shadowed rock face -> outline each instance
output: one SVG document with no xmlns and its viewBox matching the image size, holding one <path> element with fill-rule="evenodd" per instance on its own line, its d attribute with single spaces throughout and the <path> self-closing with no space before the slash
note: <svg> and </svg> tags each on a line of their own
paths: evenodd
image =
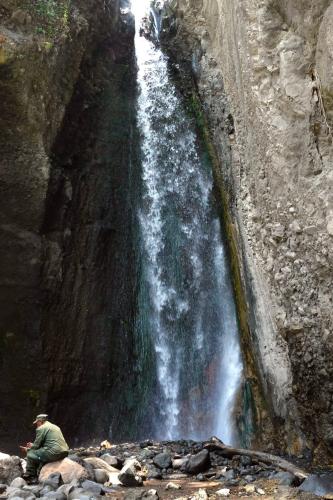
<svg viewBox="0 0 333 500">
<path fill-rule="evenodd" d="M 168 47 L 179 50 L 175 57 L 191 64 L 209 123 L 221 166 L 220 171 L 229 195 L 230 206 L 237 229 L 238 249 L 241 256 L 243 279 L 246 291 L 252 344 L 258 369 L 272 414 L 278 416 L 283 438 L 291 450 L 299 450 L 308 446 L 318 452 L 332 453 L 333 417 L 331 376 L 333 371 L 332 300 L 331 292 L 332 246 L 332 113 L 332 7 L 329 1 L 310 2 L 296 1 L 276 2 L 196 0 L 179 0 L 168 4 L 164 23 L 167 33 L 175 35 Z"/>
<path fill-rule="evenodd" d="M 98 439 L 109 435 L 110 428 L 120 436 L 123 423 L 121 404 L 128 405 L 125 396 L 126 389 L 135 392 L 135 380 L 131 379 L 134 351 L 132 335 L 136 285 L 135 236 L 134 217 L 132 206 L 137 190 L 135 171 L 135 118 L 134 114 L 135 82 L 132 42 L 133 31 L 131 26 L 121 37 L 108 40 L 96 50 L 76 89 L 54 149 L 54 166 L 52 170 L 44 228 L 46 240 L 46 255 L 44 281 L 47 292 L 47 305 L 44 310 L 43 333 L 44 352 L 48 369 L 48 407 L 58 422 L 62 422 L 64 430 L 73 440 Z M 71 410 L 67 413 L 63 410 L 67 407 Z"/>
<path fill-rule="evenodd" d="M 97 64 L 98 55 L 107 57 L 110 63 L 100 81 L 116 67 L 114 89 L 121 81 L 122 68 L 117 74 L 117 65 L 130 64 L 133 41 L 133 29 L 127 19 L 119 20 L 119 1 L 88 0 L 72 4 L 72 9 L 65 32 L 61 34 L 49 34 L 45 37 L 32 36 L 38 28 L 33 11 L 28 25 L 21 25 L 14 21 L 16 9 L 21 7 L 20 2 L 2 2 L 0 8 L 0 95 L 1 103 L 0 130 L 0 327 L 0 439 L 2 448 L 16 451 L 16 443 L 29 438 L 29 430 L 34 412 L 45 409 L 47 392 L 51 387 L 49 403 L 51 411 L 62 421 L 53 403 L 56 394 L 62 402 L 71 401 L 80 389 L 72 390 L 78 380 L 71 372 L 66 375 L 67 397 L 59 392 L 59 384 L 66 379 L 60 376 L 58 385 L 54 382 L 59 360 L 82 359 L 70 343 L 65 345 L 62 335 L 76 327 L 84 337 L 78 310 L 74 320 L 67 311 L 76 307 L 72 301 L 61 310 L 59 304 L 64 300 L 58 288 L 59 281 L 64 275 L 64 281 L 71 291 L 68 295 L 75 297 L 71 286 L 79 288 L 80 275 L 71 269 L 71 264 L 63 265 L 64 250 L 68 261 L 68 248 L 76 248 L 78 239 L 84 247 L 91 234 L 87 228 L 91 223 L 93 235 L 90 248 L 97 245 L 101 256 L 109 234 L 114 234 L 113 254 L 122 236 L 117 236 L 117 221 L 111 221 L 98 232 L 92 214 L 98 203 L 92 209 L 86 199 L 85 182 L 77 175 L 82 191 L 63 178 L 58 162 L 64 153 L 55 144 L 64 139 L 63 130 L 68 130 L 69 122 L 67 107 L 72 98 L 74 88 L 77 89 L 70 108 L 82 118 L 81 112 L 86 105 L 83 96 L 89 94 L 88 88 L 98 88 L 89 71 Z M 76 202 L 86 214 L 82 221 L 82 233 L 79 237 L 73 229 L 74 237 L 60 235 L 64 217 L 72 191 Z M 94 346 L 95 330 L 90 320 L 89 327 L 91 338 L 86 339 L 87 358 L 92 360 L 90 380 L 99 376 L 93 349 L 103 350 L 97 339 Z M 51 299 L 61 318 L 68 316 L 68 328 L 61 322 L 52 328 L 54 317 L 51 312 L 49 323 L 42 322 L 43 310 L 50 307 Z M 85 123 L 75 123 L 78 129 L 83 128 L 79 139 L 72 133 L 73 147 L 79 149 L 78 140 L 91 140 Z M 55 185 L 54 199 L 45 205 L 49 183 L 51 154 L 53 155 L 55 167 L 51 174 L 50 194 Z M 114 197 L 125 174 L 114 171 Z M 112 275 L 115 268 L 111 266 L 109 280 L 117 291 L 120 278 Z M 98 309 L 105 296 L 101 291 L 98 306 L 92 308 L 96 322 L 100 321 Z M 111 158 L 116 157 L 112 147 L 119 148 L 113 142 L 106 154 Z M 78 378 L 83 374 L 73 361 L 72 365 Z M 92 192 L 94 199 L 107 196 L 105 185 L 103 195 Z M 119 133 L 128 134 L 129 128 L 124 124 Z M 78 82 L 81 71 L 89 80 Z M 118 303 L 118 290 L 110 300 Z M 96 180 L 91 181 L 97 191 L 101 190 Z M 77 172 L 75 160 L 71 160 L 73 172 Z M 122 322 L 119 315 L 109 323 Z M 43 237 L 42 233 L 53 231 L 51 236 Z M 128 164 L 124 157 L 118 164 Z M 125 111 L 123 123 L 129 118 Z M 85 312 L 84 306 L 77 306 L 79 310 Z M 78 404 L 77 411 L 81 412 L 83 407 Z M 91 303 L 93 293 L 87 294 Z M 64 196 L 61 190 L 64 182 Z M 66 120 L 62 123 L 66 111 Z"/>
</svg>

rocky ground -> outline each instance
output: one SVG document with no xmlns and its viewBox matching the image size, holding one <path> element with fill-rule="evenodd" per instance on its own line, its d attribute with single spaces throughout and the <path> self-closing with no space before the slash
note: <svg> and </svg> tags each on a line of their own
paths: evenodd
<svg viewBox="0 0 333 500">
<path fill-rule="evenodd" d="M 328 474 L 312 475 L 302 483 L 292 473 L 279 470 L 245 455 L 237 455 L 227 458 L 222 450 L 208 451 L 209 444 L 183 440 L 183 441 L 158 443 L 151 441 L 115 445 L 105 442 L 99 447 L 82 448 L 71 450 L 68 458 L 44 466 L 40 473 L 38 483 L 29 485 L 20 477 L 24 469 L 25 460 L 0 453 L 0 499 L 19 499 L 32 500 L 39 498 L 54 500 L 86 500 L 99 499 L 103 496 L 118 499 L 135 500 L 143 498 L 154 500 L 161 498 L 184 500 L 188 499 L 199 500 L 224 498 L 300 499 L 306 500 L 322 498 L 333 499 L 333 477 Z"/>
</svg>

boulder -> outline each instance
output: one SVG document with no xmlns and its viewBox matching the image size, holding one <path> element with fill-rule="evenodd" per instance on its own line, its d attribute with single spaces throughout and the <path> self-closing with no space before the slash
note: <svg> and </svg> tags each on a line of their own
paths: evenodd
<svg viewBox="0 0 333 500">
<path fill-rule="evenodd" d="M 94 469 L 103 469 L 111 473 L 115 472 L 119 473 L 118 469 L 108 464 L 104 459 L 95 457 L 88 457 L 84 459 L 84 462 L 91 465 Z"/>
<path fill-rule="evenodd" d="M 153 465 L 152 464 L 148 464 L 146 467 L 147 471 L 147 478 L 150 479 L 162 479 L 162 477 L 161 470 Z"/>
<path fill-rule="evenodd" d="M 121 464 L 120 465 L 120 460 L 115 456 L 113 456 L 107 453 L 106 453 L 102 455 L 101 456 L 100 458 L 104 461 L 110 466 L 115 467 L 113 468 L 118 468 Z"/>
<path fill-rule="evenodd" d="M 70 483 L 66 484 L 64 484 L 58 488 L 57 492 L 60 493 L 62 493 L 67 497 L 71 491 L 75 490 L 74 489 L 79 487 L 80 485 L 79 481 L 78 481 L 75 480 Z"/>
<path fill-rule="evenodd" d="M 95 495 L 103 495 L 104 493 L 104 491 L 100 484 L 97 483 L 89 480 L 86 480 L 82 482 L 81 487 L 86 491 L 88 491 Z"/>
<path fill-rule="evenodd" d="M 172 465 L 173 469 L 177 470 L 180 469 L 185 470 L 189 461 L 189 457 L 182 457 L 184 458 L 179 458 L 172 460 Z"/>
<path fill-rule="evenodd" d="M 27 486 L 27 482 L 22 478 L 21 477 L 17 477 L 11 482 L 10 487 L 14 488 L 18 488 L 20 489 L 24 487 L 25 486 Z"/>
<path fill-rule="evenodd" d="M 44 486 L 48 485 L 55 489 L 58 489 L 63 483 L 62 477 L 60 473 L 59 472 L 55 472 L 51 474 L 50 474 L 47 479 L 43 481 Z"/>
<path fill-rule="evenodd" d="M 20 477 L 23 471 L 22 468 L 20 458 L 15 456 L 11 456 L 2 454 L 0 456 L 0 483 L 4 483 L 9 485 L 14 479 Z"/>
<path fill-rule="evenodd" d="M 66 498 L 67 498 L 65 494 L 57 491 L 53 491 L 44 495 L 44 498 L 46 498 L 50 500 L 66 500 Z"/>
<path fill-rule="evenodd" d="M 171 467 L 172 463 L 171 455 L 168 453 L 165 452 L 158 454 L 154 457 L 153 462 L 155 465 L 161 469 L 169 469 L 167 468 Z"/>
<path fill-rule="evenodd" d="M 297 481 L 297 479 L 292 473 L 286 472 L 279 472 L 271 475 L 270 477 L 275 480 L 278 480 L 279 484 L 286 486 L 294 486 Z"/>
<path fill-rule="evenodd" d="M 88 474 L 86 470 L 79 464 L 67 458 L 60 461 L 49 463 L 43 466 L 39 475 L 39 482 L 45 482 L 51 474 L 60 473 L 63 481 L 66 484 L 76 480 L 82 480 L 87 478 Z"/>
<path fill-rule="evenodd" d="M 119 474 L 118 478 L 123 485 L 131 487 L 134 486 L 142 486 L 143 482 L 142 477 L 137 474 L 141 467 L 138 461 L 134 459 L 127 461 L 122 469 Z"/>
<path fill-rule="evenodd" d="M 107 471 L 103 469 L 94 469 L 94 478 L 97 483 L 102 484 L 106 483 L 109 479 L 109 475 Z"/>
<path fill-rule="evenodd" d="M 313 474 L 308 477 L 301 485 L 299 488 L 300 491 L 314 493 L 315 495 L 322 496 L 333 493 L 333 476 L 332 472 L 327 474 L 323 474 L 319 475 Z"/>
<path fill-rule="evenodd" d="M 53 487 L 49 485 L 45 485 L 47 486 L 43 486 L 43 487 L 40 491 L 40 496 L 44 496 L 51 492 L 55 491 Z"/>
<path fill-rule="evenodd" d="M 210 463 L 210 459 L 208 450 L 204 449 L 195 455 L 192 455 L 189 459 L 188 463 L 186 467 L 186 471 L 191 474 L 197 474 L 201 472 L 203 472 L 209 468 Z"/>
<path fill-rule="evenodd" d="M 11 499 L 15 497 L 19 497 L 22 499 L 32 499 L 37 498 L 29 491 L 24 490 L 17 488 L 8 488 L 7 491 L 7 496 L 8 500 L 9 498 Z"/>
</svg>

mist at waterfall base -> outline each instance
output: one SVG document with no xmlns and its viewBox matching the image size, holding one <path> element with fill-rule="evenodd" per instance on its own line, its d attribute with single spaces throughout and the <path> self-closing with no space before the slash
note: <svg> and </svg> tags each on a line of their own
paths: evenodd
<svg viewBox="0 0 333 500">
<path fill-rule="evenodd" d="M 137 101 L 137 119 L 140 137 L 141 159 L 141 195 L 137 209 L 140 248 L 139 259 L 140 275 L 138 279 L 138 303 L 135 325 L 138 365 L 143 380 L 142 389 L 148 415 L 151 437 L 162 440 L 188 439 L 203 440 L 215 435 L 227 443 L 234 444 L 238 441 L 234 415 L 236 401 L 242 381 L 242 364 L 236 311 L 231 280 L 214 196 L 211 166 L 197 136 L 194 120 L 186 112 L 183 100 L 169 76 L 168 60 L 161 50 L 138 32 L 143 17 L 149 14 L 149 0 L 133 0 L 132 7 L 136 22 L 136 47 L 138 96 Z"/>
</svg>

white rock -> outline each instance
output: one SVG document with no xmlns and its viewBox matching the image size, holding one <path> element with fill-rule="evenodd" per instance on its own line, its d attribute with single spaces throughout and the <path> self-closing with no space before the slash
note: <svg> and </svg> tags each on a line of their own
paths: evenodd
<svg viewBox="0 0 333 500">
<path fill-rule="evenodd" d="M 168 490 L 177 490 L 181 489 L 181 486 L 175 483 L 171 482 L 170 482 L 166 485 L 165 489 Z"/>
<path fill-rule="evenodd" d="M 216 495 L 220 496 L 221 497 L 226 497 L 230 496 L 230 489 L 226 488 L 222 489 L 221 489 L 217 491 L 216 490 Z"/>
<path fill-rule="evenodd" d="M 261 495 L 265 495 L 265 491 L 264 490 L 260 488 L 256 488 L 256 492 Z"/>
<path fill-rule="evenodd" d="M 248 493 L 255 493 L 256 489 L 254 485 L 250 484 L 249 484 L 244 487 L 244 488 L 247 494 Z"/>
</svg>

